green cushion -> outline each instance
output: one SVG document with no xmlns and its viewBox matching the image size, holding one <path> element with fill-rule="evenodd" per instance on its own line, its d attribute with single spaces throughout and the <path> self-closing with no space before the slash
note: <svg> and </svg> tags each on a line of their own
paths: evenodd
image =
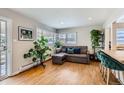
<svg viewBox="0 0 124 93">
<path fill-rule="evenodd" d="M 67 53 L 72 54 L 74 54 L 74 48 L 67 48 Z"/>
</svg>

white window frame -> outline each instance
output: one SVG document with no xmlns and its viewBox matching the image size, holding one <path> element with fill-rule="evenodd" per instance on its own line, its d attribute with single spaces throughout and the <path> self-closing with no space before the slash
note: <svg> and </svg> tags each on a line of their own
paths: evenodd
<svg viewBox="0 0 124 93">
<path fill-rule="evenodd" d="M 39 36 L 39 33 L 41 33 L 41 36 L 45 36 L 46 38 L 48 38 L 49 41 L 49 38 L 52 38 L 52 42 L 51 43 L 48 41 L 48 45 L 52 46 L 51 45 L 54 45 L 56 39 L 56 33 L 55 32 L 52 32 L 44 29 L 45 29 L 37 28 L 36 39 L 38 39 L 40 36 Z M 41 32 L 40 32 L 41 31 Z"/>
<path fill-rule="evenodd" d="M 43 29 L 42 29 L 38 27 L 37 28 L 36 35 L 36 39 L 40 39 L 38 38 L 43 35 Z M 41 35 L 39 35 L 40 32 Z"/>
<path fill-rule="evenodd" d="M 66 33 L 66 40 L 66 44 L 76 45 L 77 43 L 77 32 L 72 32 L 70 33 Z M 71 42 L 70 43 L 67 39 L 68 39 L 68 34 L 75 34 L 76 38 L 75 36 L 75 41 Z"/>
<path fill-rule="evenodd" d="M 77 43 L 77 32 L 69 32 L 67 33 L 58 33 L 58 40 L 61 41 L 59 38 L 59 35 L 61 34 L 65 34 L 65 39 L 63 43 L 67 45 L 76 45 Z M 72 33 L 75 33 L 76 35 L 75 40 L 76 38 L 75 43 L 71 43 L 67 42 L 67 35 Z"/>
<path fill-rule="evenodd" d="M 58 40 L 64 44 L 66 43 L 66 33 L 58 33 Z M 65 35 L 65 38 L 60 40 L 60 35 Z"/>
</svg>

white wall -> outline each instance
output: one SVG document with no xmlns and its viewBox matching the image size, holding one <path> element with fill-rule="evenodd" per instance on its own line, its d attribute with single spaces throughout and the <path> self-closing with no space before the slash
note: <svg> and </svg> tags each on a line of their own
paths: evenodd
<svg viewBox="0 0 124 93">
<path fill-rule="evenodd" d="M 124 18 L 124 8 L 117 8 L 113 10 L 116 10 L 112 13 L 111 14 L 109 18 L 107 19 L 106 20 L 106 21 L 103 25 L 104 28 L 109 27 L 111 27 L 111 24 L 119 18 L 122 17 Z"/>
<path fill-rule="evenodd" d="M 88 48 L 91 52 L 92 48 L 91 45 L 90 32 L 90 31 L 94 29 L 103 30 L 102 27 L 103 26 L 90 26 L 86 27 L 82 27 L 72 28 L 65 29 L 57 30 L 57 33 L 64 33 L 73 32 L 77 32 L 77 45 L 86 46 L 88 46 Z"/>
<path fill-rule="evenodd" d="M 12 69 L 13 67 L 12 72 L 14 73 L 18 72 L 23 65 L 26 65 L 32 63 L 32 61 L 28 59 L 24 59 L 23 56 L 24 53 L 27 52 L 28 49 L 32 47 L 32 42 L 34 41 L 19 41 L 18 38 L 18 26 L 26 27 L 28 28 L 32 28 L 34 31 L 34 36 L 36 35 L 36 31 L 37 27 L 47 30 L 52 31 L 56 31 L 56 30 L 45 25 L 37 22 L 37 21 L 34 20 L 20 14 L 12 11 L 8 9 L 0 9 L 0 16 L 6 17 L 12 20 L 13 23 L 12 24 L 13 28 L 12 26 L 12 37 L 13 41 L 12 44 L 13 42 L 12 46 L 13 50 L 12 55 L 13 55 L 12 59 L 13 57 L 12 67 L 13 65 Z M 35 36 L 34 39 L 36 38 Z"/>
<path fill-rule="evenodd" d="M 111 28 L 109 27 L 104 29 L 106 30 L 104 31 L 105 33 L 105 50 L 109 50 L 109 41 L 111 41 Z"/>
</svg>

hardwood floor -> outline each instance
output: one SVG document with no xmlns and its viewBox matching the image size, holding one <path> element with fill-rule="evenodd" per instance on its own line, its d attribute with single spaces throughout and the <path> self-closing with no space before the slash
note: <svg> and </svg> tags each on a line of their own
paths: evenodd
<svg viewBox="0 0 124 93">
<path fill-rule="evenodd" d="M 33 68 L 32 68 L 13 77 L 11 77 L 0 82 L 0 84 L 20 84 L 33 85 L 31 84 L 40 85 L 71 85 L 100 85 L 104 85 L 105 83 L 99 70 L 99 62 L 92 62 L 89 64 L 81 64 L 66 62 L 62 65 L 53 65 L 51 61 L 49 61 L 45 63 L 47 65 L 45 69 L 42 69 L 44 68 L 40 66 Z"/>
</svg>

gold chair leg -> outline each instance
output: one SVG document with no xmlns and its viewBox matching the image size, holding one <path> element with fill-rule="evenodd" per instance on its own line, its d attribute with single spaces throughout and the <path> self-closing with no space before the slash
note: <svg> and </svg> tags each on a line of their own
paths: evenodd
<svg viewBox="0 0 124 93">
<path fill-rule="evenodd" d="M 110 69 L 108 67 L 107 69 L 107 86 L 109 83 L 110 73 Z"/>
<path fill-rule="evenodd" d="M 100 68 L 100 72 L 102 72 L 102 66 L 100 62 L 99 66 Z"/>
<path fill-rule="evenodd" d="M 117 72 L 119 81 L 120 79 L 120 72 L 118 71 Z"/>
<path fill-rule="evenodd" d="M 106 81 L 107 72 L 107 68 L 105 66 L 104 68 L 104 78 Z"/>
<path fill-rule="evenodd" d="M 112 70 L 108 68 L 109 70 L 110 71 L 106 73 L 109 73 L 109 77 L 106 78 L 109 78 L 108 80 L 108 84 L 120 85 L 121 83 L 120 82 L 110 81 L 110 76 L 110 74 Z M 116 78 L 118 75 L 118 79 L 120 79 L 120 74 L 118 70 L 118 72 L 114 70 L 113 71 L 112 75 L 113 74 Z"/>
<path fill-rule="evenodd" d="M 104 68 L 101 64 L 101 72 L 103 76 Z"/>
</svg>

